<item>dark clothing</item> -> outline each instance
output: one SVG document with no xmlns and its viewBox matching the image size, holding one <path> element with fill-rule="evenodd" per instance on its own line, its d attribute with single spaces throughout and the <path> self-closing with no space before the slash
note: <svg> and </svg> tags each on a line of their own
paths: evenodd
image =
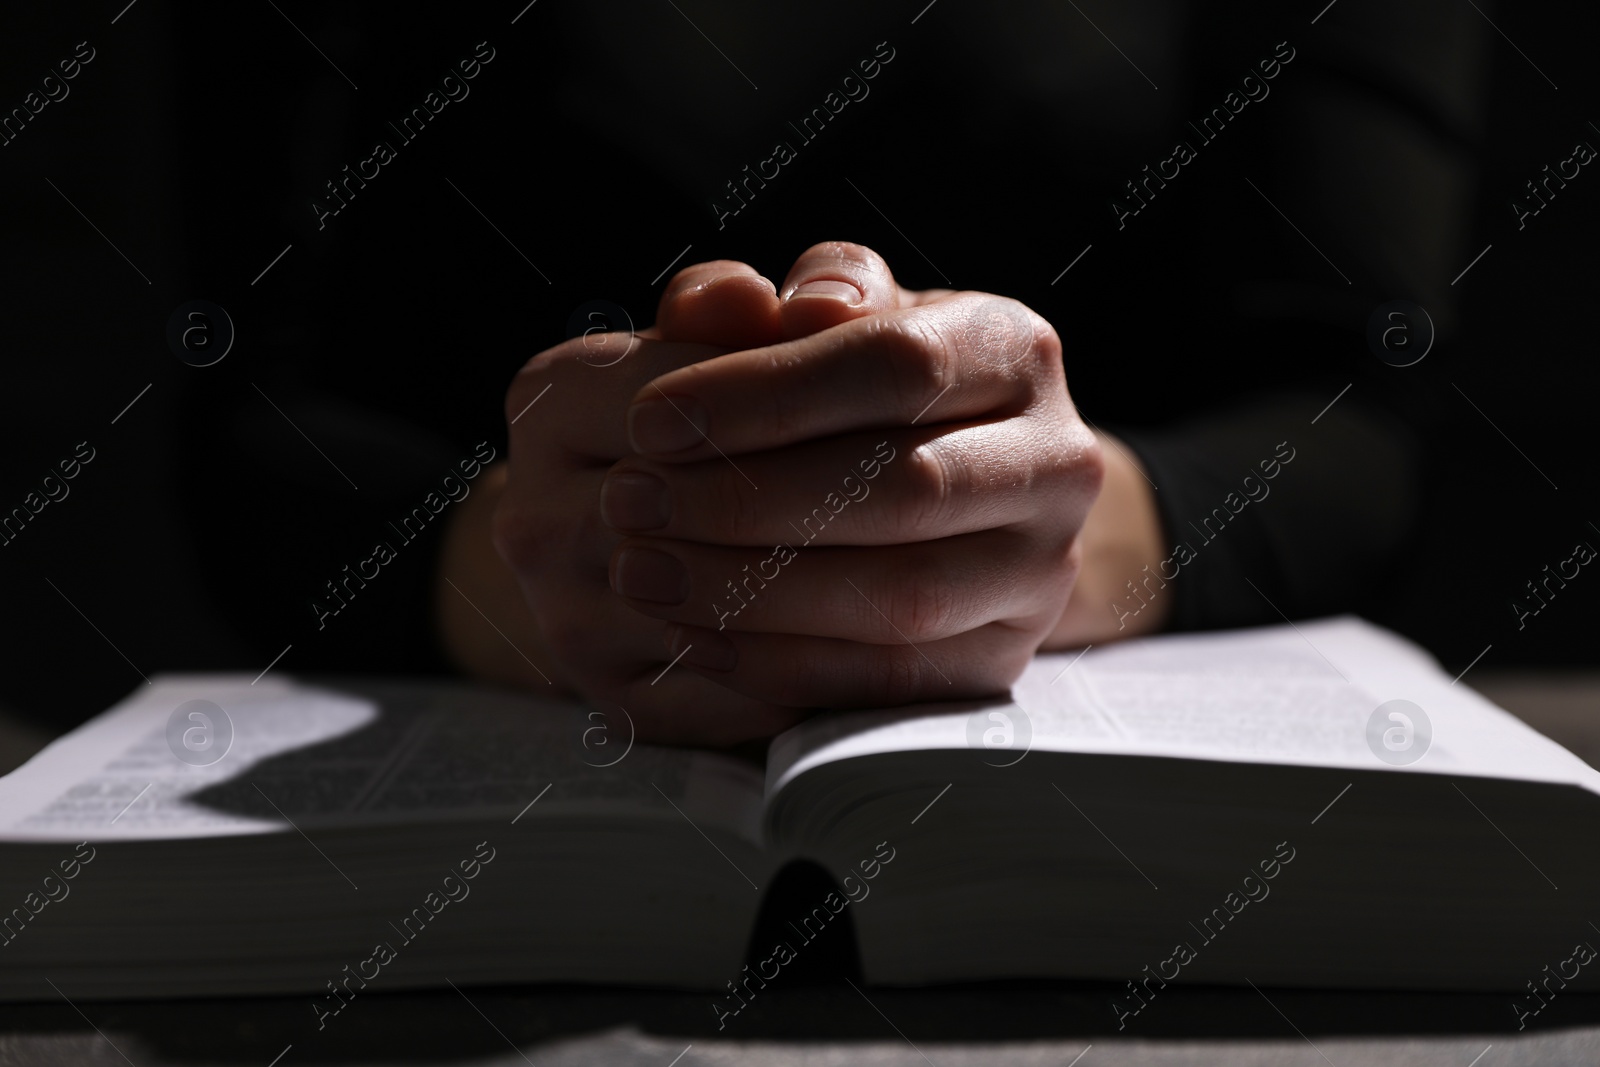
<svg viewBox="0 0 1600 1067">
<path fill-rule="evenodd" d="M 1426 307 L 1443 345 L 1459 334 L 1450 279 L 1466 263 L 1485 27 L 1470 6 L 1427 0 L 1393 8 L 1347 0 L 1316 24 L 1265 3 L 1103 5 L 1093 22 L 1070 5 L 947 3 L 841 14 L 704 1 L 691 5 L 596 3 L 440 13 L 434 5 L 385 5 L 381 17 L 338 2 L 291 13 L 300 32 L 272 8 L 150 4 L 93 33 L 96 60 L 0 154 L 11 199 L 31 206 L 10 234 L 14 296 L 13 345 L 59 356 L 31 375 L 37 398 L 6 401 L 25 446 L 7 457 L 6 508 L 33 476 L 88 437 L 105 457 L 75 482 L 75 492 L 0 552 L 8 591 L 45 614 L 7 639 L 23 653 L 8 698 L 32 709 L 57 704 L 65 645 L 87 674 L 65 703 L 86 714 L 138 681 L 57 594 L 98 624 L 141 673 L 212 666 L 256 670 L 289 645 L 282 670 L 444 671 L 431 623 L 431 587 L 447 477 L 483 447 L 504 456 L 503 390 L 523 361 L 564 337 L 574 307 L 600 297 L 649 324 L 670 262 L 742 258 L 777 279 L 808 244 L 853 239 L 884 253 L 904 285 L 970 288 L 1017 297 L 1054 322 L 1065 343 L 1069 387 L 1087 417 L 1124 437 L 1150 469 L 1169 544 L 1192 544 L 1169 587 L 1180 628 L 1249 624 L 1347 609 L 1389 619 L 1398 571 L 1418 548 L 1429 457 L 1447 455 L 1465 420 L 1432 364 L 1397 370 L 1376 358 L 1365 337 L 1372 309 L 1400 297 Z M 197 297 L 225 306 L 238 331 L 231 353 L 211 368 L 185 366 L 161 342 L 171 309 Z M 90 31 L 39 30 L 12 45 L 44 64 Z M 1269 482 L 1258 478 L 1284 442 L 1294 455 Z M 112 427 L 107 420 L 146 382 L 153 389 Z M 16 558 L 28 554 L 60 590 L 41 585 Z"/>
</svg>

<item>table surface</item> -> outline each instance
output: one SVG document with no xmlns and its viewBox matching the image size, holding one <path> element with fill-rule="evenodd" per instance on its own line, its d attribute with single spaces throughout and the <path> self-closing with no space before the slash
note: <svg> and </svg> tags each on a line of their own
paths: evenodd
<svg viewBox="0 0 1600 1067">
<path fill-rule="evenodd" d="M 1054 1067 L 1172 1067 L 1204 1064 L 1362 1067 L 1366 1065 L 1481 1067 L 1600 1064 L 1600 995 L 1565 994 L 1519 1034 L 1508 996 L 1178 987 L 1162 992 L 1161 1010 L 1140 1018 L 1137 1036 L 1117 1033 L 1105 1007 L 1115 988 L 1106 982 L 1014 983 L 932 990 L 862 989 L 847 983 L 802 984 L 766 991 L 719 1034 L 708 995 L 641 990 L 535 986 L 365 995 L 320 1033 L 306 997 L 108 1003 L 0 1005 L 0 1065 L 180 1067 L 320 1064 L 567 1067 L 580 1064 L 680 1067 L 739 1063 L 765 1067 L 1035 1065 Z M 1470 680 L 1484 694 L 1600 768 L 1600 674 L 1485 672 Z M 0 769 L 10 769 L 48 739 L 41 733 L 0 717 Z"/>
</svg>

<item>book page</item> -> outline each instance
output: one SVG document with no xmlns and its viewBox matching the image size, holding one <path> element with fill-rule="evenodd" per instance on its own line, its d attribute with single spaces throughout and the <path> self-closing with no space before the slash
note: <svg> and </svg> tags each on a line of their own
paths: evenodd
<svg viewBox="0 0 1600 1067">
<path fill-rule="evenodd" d="M 1600 793 L 1600 775 L 1570 753 L 1448 676 L 1418 647 L 1361 619 L 1343 618 L 1237 631 L 1166 635 L 1111 644 L 1088 651 L 1039 655 L 1013 687 L 1009 699 L 820 715 L 784 733 L 772 746 L 768 769 L 768 798 L 800 773 L 833 761 L 888 752 L 964 748 L 990 751 L 990 762 L 1018 760 L 1034 752 L 1104 753 L 1486 776 L 1575 783 Z M 1393 756 L 1389 745 L 1417 746 Z"/>
<path fill-rule="evenodd" d="M 484 817 L 545 817 L 565 813 L 599 817 L 680 819 L 687 816 L 759 842 L 760 770 L 729 757 L 631 744 L 631 724 L 619 708 L 600 716 L 579 704 L 460 684 L 361 681 L 310 684 L 279 676 L 252 684 L 243 676 L 161 676 L 122 703 L 52 744 L 0 782 L 0 841 L 153 839 L 274 832 L 294 827 L 342 827 Z"/>
</svg>

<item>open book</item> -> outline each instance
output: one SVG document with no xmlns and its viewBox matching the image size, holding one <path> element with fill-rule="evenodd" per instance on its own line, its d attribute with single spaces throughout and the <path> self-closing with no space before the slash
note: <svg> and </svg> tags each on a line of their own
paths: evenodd
<svg viewBox="0 0 1600 1067">
<path fill-rule="evenodd" d="M 867 981 L 904 984 L 1020 977 L 1110 978 L 1150 994 L 1156 981 L 1526 990 L 1555 972 L 1580 988 L 1600 966 L 1571 975 L 1576 944 L 1598 943 L 1600 773 L 1447 676 L 1417 647 L 1356 619 L 1170 637 L 1037 658 L 1007 699 L 819 715 L 773 740 L 764 769 L 726 755 L 631 744 L 626 719 L 530 695 L 463 685 L 163 676 L 0 779 L 0 998 L 77 998 L 306 992 L 324 1025 L 361 989 L 524 981 L 584 981 L 748 991 L 757 973 L 770 981 L 823 928 L 847 912 Z M 749 945 L 765 889 L 797 857 L 822 865 L 837 887 L 786 920 L 793 934 L 777 945 Z"/>
</svg>

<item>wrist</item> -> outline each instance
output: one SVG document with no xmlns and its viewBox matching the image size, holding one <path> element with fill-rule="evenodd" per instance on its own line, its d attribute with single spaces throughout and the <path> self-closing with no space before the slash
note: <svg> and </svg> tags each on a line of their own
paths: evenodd
<svg viewBox="0 0 1600 1067">
<path fill-rule="evenodd" d="M 1167 580 L 1159 575 L 1163 554 L 1162 529 L 1153 486 L 1134 455 L 1110 434 L 1096 432 L 1104 448 L 1105 476 L 1100 492 L 1078 536 L 1082 551 L 1082 564 L 1065 610 L 1040 650 L 1071 648 L 1155 632 L 1163 628 L 1172 614 L 1173 597 Z"/>
</svg>

